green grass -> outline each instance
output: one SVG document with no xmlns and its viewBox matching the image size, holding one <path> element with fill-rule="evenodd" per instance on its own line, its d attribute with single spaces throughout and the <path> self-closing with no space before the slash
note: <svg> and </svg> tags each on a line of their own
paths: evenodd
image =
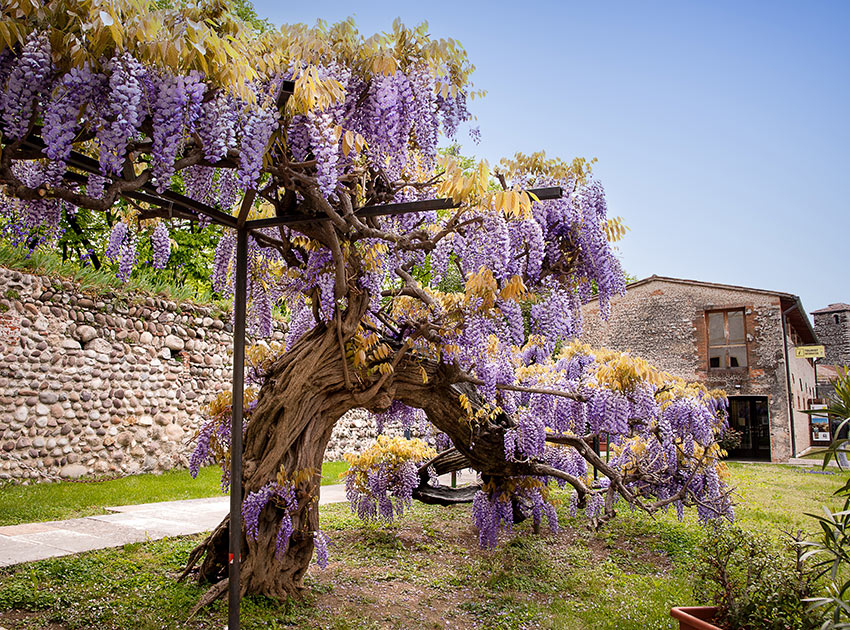
<svg viewBox="0 0 850 630">
<path fill-rule="evenodd" d="M 532 535 L 527 524 L 521 524 L 493 551 L 479 549 L 468 506 L 450 508 L 416 505 L 403 520 L 386 527 L 358 522 L 345 503 L 321 506 L 321 525 L 332 541 L 330 566 L 323 572 L 312 566 L 306 577 L 310 592 L 302 602 L 279 602 L 248 596 L 243 605 L 244 628 L 332 628 L 336 629 L 437 628 L 514 630 L 519 628 L 636 630 L 676 628 L 669 614 L 670 606 L 707 603 L 693 594 L 692 559 L 705 534 L 691 513 L 680 523 L 671 512 L 654 518 L 621 507 L 619 516 L 599 532 L 588 531 L 583 517 L 570 518 L 566 500 L 558 507 L 562 528 L 559 534 Z M 43 561 L 0 570 L 0 611 L 14 610 L 17 620 L 0 613 L 0 626 L 14 630 L 25 627 L 58 630 L 77 628 L 222 628 L 226 618 L 226 605 L 219 601 L 189 620 L 187 611 L 203 592 L 201 585 L 174 583 L 174 577 L 199 537 L 185 537 Z M 779 528 L 801 527 L 813 533 L 815 523 L 801 513 L 817 510 L 822 502 L 836 508 L 833 492 L 847 475 L 813 475 L 794 467 L 759 464 L 729 464 L 731 480 L 739 487 L 738 523 L 744 528 L 772 533 L 779 544 Z"/>
<path fill-rule="evenodd" d="M 811 468 L 793 466 L 780 466 L 768 464 L 740 464 L 730 463 L 730 467 L 737 490 L 735 499 L 739 507 L 736 511 L 737 520 L 744 527 L 773 535 L 782 530 L 813 529 L 813 520 L 805 515 L 806 512 L 819 512 L 821 504 L 837 507 L 837 500 L 831 495 L 840 485 L 839 480 L 846 479 L 848 473 L 832 468 L 822 472 L 818 463 Z"/>
<path fill-rule="evenodd" d="M 336 462 L 325 462 L 322 466 L 322 485 L 330 485 L 342 483 L 344 482 L 344 478 L 339 477 L 343 472 L 347 471 L 349 466 L 346 461 L 338 461 Z"/>
<path fill-rule="evenodd" d="M 213 466 L 200 469 L 197 479 L 192 479 L 188 471 L 183 470 L 154 474 L 135 475 L 104 481 L 68 481 L 24 486 L 8 484 L 0 485 L 0 526 L 42 521 L 70 519 L 105 513 L 105 507 L 113 506 L 220 496 L 220 468 Z M 322 486 L 340 483 L 339 474 L 348 468 L 347 462 L 329 462 L 322 465 Z"/>
</svg>

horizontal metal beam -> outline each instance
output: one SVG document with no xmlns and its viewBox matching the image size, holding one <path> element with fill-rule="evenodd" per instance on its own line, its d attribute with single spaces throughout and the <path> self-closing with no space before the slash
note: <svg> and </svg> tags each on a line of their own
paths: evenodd
<svg viewBox="0 0 850 630">
<path fill-rule="evenodd" d="M 355 215 L 359 218 L 432 211 L 455 208 L 461 205 L 449 198 L 443 198 L 423 201 L 397 203 L 363 207 L 355 210 Z M 247 221 L 246 226 L 250 229 L 290 225 L 300 223 L 330 220 L 327 216 L 313 216 L 300 213 L 288 213 L 282 216 Z M 563 189 L 559 187 L 534 188 L 527 191 L 534 194 L 541 201 L 563 198 Z"/>
<path fill-rule="evenodd" d="M 136 190 L 123 193 L 122 195 L 165 208 L 176 207 L 194 213 L 204 214 L 216 223 L 231 227 L 236 227 L 236 218 L 222 211 L 175 192 L 169 190 L 159 193 L 151 184 L 145 184 Z M 67 164 L 91 174 L 100 174 L 99 164 L 95 159 L 73 151 Z"/>
<path fill-rule="evenodd" d="M 237 227 L 238 219 L 234 216 L 181 194 L 169 190 L 159 193 L 149 182 L 135 190 L 121 193 L 125 197 L 160 207 L 170 214 L 192 220 L 197 220 L 197 214 L 203 214 L 217 224 L 233 228 Z M 421 201 L 396 203 L 362 207 L 354 211 L 358 218 L 393 215 L 450 209 L 459 207 L 460 203 L 448 198 Z M 309 222 L 330 220 L 327 216 L 314 216 L 296 212 L 274 217 L 247 221 L 243 224 L 250 230 Z M 90 174 L 100 174 L 100 166 L 97 160 L 76 151 L 72 151 L 67 164 L 72 167 Z M 44 142 L 34 130 L 22 145 L 23 151 L 33 151 L 26 154 L 29 159 L 34 155 L 40 155 L 44 147 Z M 559 187 L 534 188 L 526 192 L 533 193 L 540 201 L 558 199 L 563 196 L 563 189 Z M 294 89 L 294 82 L 285 81 L 278 103 L 282 108 Z M 69 171 L 65 176 L 70 180 L 80 182 L 80 174 Z"/>
<path fill-rule="evenodd" d="M 209 217 L 215 223 L 230 227 L 236 227 L 236 218 L 222 211 L 175 192 L 167 190 L 159 194 L 151 184 L 144 184 L 138 190 L 121 193 L 122 196 L 159 206 L 167 210 L 174 208 L 183 210 L 190 215 L 183 218 L 198 218 L 196 214 L 203 214 Z M 72 167 L 90 174 L 100 175 L 100 167 L 97 160 L 73 150 L 66 164 Z M 23 143 L 23 147 L 40 153 L 44 147 L 44 143 L 38 135 L 33 134 Z M 78 173 L 68 172 L 65 177 L 72 181 L 79 181 Z"/>
</svg>

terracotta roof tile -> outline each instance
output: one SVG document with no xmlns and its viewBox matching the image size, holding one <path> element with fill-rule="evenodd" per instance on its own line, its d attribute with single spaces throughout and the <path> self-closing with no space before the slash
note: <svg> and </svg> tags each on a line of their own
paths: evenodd
<svg viewBox="0 0 850 630">
<path fill-rule="evenodd" d="M 826 307 L 818 310 L 812 311 L 812 314 L 828 313 L 833 312 L 850 310 L 850 304 L 842 303 L 833 303 Z"/>
</svg>

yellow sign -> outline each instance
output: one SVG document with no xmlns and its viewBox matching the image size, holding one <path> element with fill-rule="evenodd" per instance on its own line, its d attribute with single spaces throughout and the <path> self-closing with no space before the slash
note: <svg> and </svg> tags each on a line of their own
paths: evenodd
<svg viewBox="0 0 850 630">
<path fill-rule="evenodd" d="M 821 358 L 825 356 L 825 345 L 810 345 L 808 346 L 801 346 L 795 347 L 795 358 Z"/>
</svg>

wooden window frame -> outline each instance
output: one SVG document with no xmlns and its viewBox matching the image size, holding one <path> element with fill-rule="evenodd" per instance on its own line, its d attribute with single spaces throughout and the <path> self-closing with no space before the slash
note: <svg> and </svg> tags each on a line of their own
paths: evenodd
<svg viewBox="0 0 850 630">
<path fill-rule="evenodd" d="M 737 308 L 713 309 L 705 311 L 706 349 L 706 358 L 708 370 L 712 372 L 738 372 L 748 370 L 750 365 L 749 346 L 746 317 L 746 308 Z M 711 366 L 711 350 L 715 348 L 722 348 L 726 350 L 724 355 L 725 359 L 725 363 L 729 364 L 729 359 L 728 348 L 744 348 L 746 364 L 742 366 L 731 367 L 725 364 L 718 367 Z M 729 343 L 729 323 L 728 319 L 730 313 L 740 313 L 742 317 L 743 333 L 743 343 L 739 343 L 733 344 Z M 711 345 L 711 337 L 710 316 L 713 314 L 723 314 L 724 336 L 726 343 L 717 345 Z"/>
</svg>

